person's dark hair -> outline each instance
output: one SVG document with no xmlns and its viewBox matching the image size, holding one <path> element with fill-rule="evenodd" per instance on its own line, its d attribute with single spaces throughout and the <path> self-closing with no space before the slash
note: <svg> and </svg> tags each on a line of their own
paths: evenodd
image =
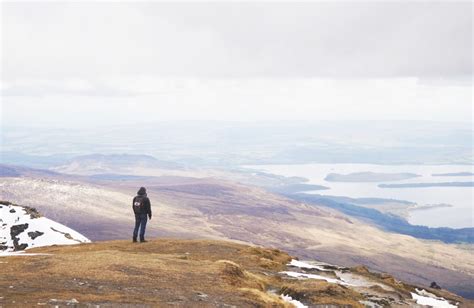
<svg viewBox="0 0 474 308">
<path fill-rule="evenodd" d="M 139 195 L 145 195 L 146 193 L 146 188 L 144 187 L 140 187 L 140 188 L 137 193 Z"/>
</svg>

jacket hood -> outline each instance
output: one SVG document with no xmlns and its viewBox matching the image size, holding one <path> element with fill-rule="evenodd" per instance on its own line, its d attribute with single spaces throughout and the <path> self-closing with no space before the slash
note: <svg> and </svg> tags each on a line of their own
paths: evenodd
<svg viewBox="0 0 474 308">
<path fill-rule="evenodd" d="M 142 187 L 138 190 L 137 195 L 146 195 L 146 188 L 144 187 Z"/>
</svg>

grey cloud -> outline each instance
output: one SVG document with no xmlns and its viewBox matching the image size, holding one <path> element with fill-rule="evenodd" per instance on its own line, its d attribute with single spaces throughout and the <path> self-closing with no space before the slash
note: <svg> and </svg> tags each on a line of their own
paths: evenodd
<svg viewBox="0 0 474 308">
<path fill-rule="evenodd" d="M 155 2 L 127 3 L 102 3 L 80 2 L 76 3 L 3 4 L 3 79 L 78 76 L 89 79 L 95 75 L 120 74 L 149 74 L 163 76 L 224 78 L 229 77 L 265 77 L 280 78 L 303 77 L 360 78 L 398 77 L 413 76 L 427 79 L 452 78 L 472 75 L 472 2 L 378 2 L 250 3 L 246 2 L 210 3 L 173 3 Z"/>
<path fill-rule="evenodd" d="M 128 97 L 137 96 L 142 93 L 122 89 L 118 87 L 113 87 L 101 84 L 96 84 L 86 89 L 74 89 L 63 86 L 62 81 L 56 81 L 56 85 L 44 85 L 35 83 L 23 85 L 12 85 L 0 90 L 0 95 L 4 97 L 15 96 L 25 96 L 40 97 L 54 95 L 69 95 L 78 96 L 101 97 Z"/>
</svg>

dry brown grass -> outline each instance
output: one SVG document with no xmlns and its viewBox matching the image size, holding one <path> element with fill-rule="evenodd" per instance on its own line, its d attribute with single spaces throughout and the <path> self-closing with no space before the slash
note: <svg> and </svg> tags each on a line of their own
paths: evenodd
<svg viewBox="0 0 474 308">
<path fill-rule="evenodd" d="M 45 255 L 3 258 L 9 265 L 3 267 L 0 279 L 0 287 L 2 299 L 0 305 L 14 302 L 20 306 L 35 303 L 45 303 L 52 299 L 76 299 L 81 303 L 136 304 L 194 306 L 214 306 L 221 304 L 244 306 L 284 306 L 282 301 L 271 296 L 265 296 L 266 288 L 273 281 L 262 273 L 269 271 L 268 266 L 270 261 L 276 271 L 291 259 L 287 254 L 261 248 L 254 248 L 234 243 L 203 240 L 153 240 L 147 243 L 137 244 L 126 241 L 115 241 L 69 246 L 57 246 L 34 249 L 29 251 L 51 254 Z M 267 260 L 264 256 L 271 256 L 273 260 Z"/>
<path fill-rule="evenodd" d="M 268 291 L 276 289 L 278 294 L 285 294 L 306 303 L 347 307 L 362 307 L 359 301 L 365 298 L 358 290 L 320 280 L 284 279 L 277 273 L 284 269 L 292 257 L 282 251 L 249 246 L 230 242 L 203 240 L 185 240 L 161 239 L 143 243 L 133 243 L 129 241 L 113 241 L 67 246 L 55 246 L 32 249 L 28 252 L 47 254 L 32 256 L 15 256 L 2 258 L 0 281 L 0 307 L 26 307 L 40 303 L 49 303 L 53 299 L 63 300 L 77 299 L 82 305 L 92 304 L 109 305 L 113 307 L 173 306 L 184 307 L 223 307 L 227 305 L 239 307 L 292 307 L 277 296 Z M 353 270 L 375 281 L 383 282 L 397 289 L 393 293 L 403 295 L 411 285 L 400 284 L 387 275 L 370 273 L 361 267 Z M 443 297 L 452 298 L 447 292 Z"/>
<path fill-rule="evenodd" d="M 306 259 L 315 259 L 344 266 L 367 265 L 370 269 L 389 273 L 406 282 L 427 286 L 434 280 L 444 288 L 460 292 L 470 292 L 474 286 L 474 265 L 471 246 L 448 245 L 440 242 L 420 240 L 409 236 L 385 232 L 356 219 L 348 217 L 327 208 L 302 204 L 265 191 L 261 189 L 219 179 L 205 178 L 185 178 L 175 177 L 153 178 L 146 181 L 91 182 L 85 178 L 49 179 L 24 178 L 3 178 L 0 198 L 9 198 L 16 203 L 35 206 L 47 217 L 62 223 L 95 240 L 129 238 L 133 225 L 133 216 L 130 212 L 130 199 L 138 186 L 147 186 L 153 204 L 154 216 L 147 226 L 147 236 L 190 238 L 204 238 L 247 242 L 267 247 L 277 247 Z M 263 258 L 259 264 L 270 270 L 278 266 L 278 260 Z M 59 186 L 66 193 L 58 195 L 57 190 Z M 263 256 L 254 255 L 255 260 Z"/>
<path fill-rule="evenodd" d="M 358 301 L 363 299 L 362 295 L 346 287 L 330 283 L 320 280 L 302 281 L 295 280 L 295 281 L 283 283 L 279 293 L 289 295 L 295 299 L 306 302 L 311 302 L 315 304 L 326 305 L 337 305 L 345 307 L 365 307 L 358 302 Z"/>
<path fill-rule="evenodd" d="M 270 294 L 259 290 L 246 288 L 242 288 L 238 291 L 244 293 L 247 298 L 260 302 L 262 302 L 264 307 L 279 307 L 292 308 L 295 307 L 291 304 L 282 300 L 281 298 L 273 294 Z"/>
</svg>

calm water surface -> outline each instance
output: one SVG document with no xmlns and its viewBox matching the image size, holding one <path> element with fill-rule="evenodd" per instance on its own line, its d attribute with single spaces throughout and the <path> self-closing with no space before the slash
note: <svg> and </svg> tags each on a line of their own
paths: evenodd
<svg viewBox="0 0 474 308">
<path fill-rule="evenodd" d="M 312 192 L 323 195 L 344 196 L 356 198 L 365 197 L 372 197 L 403 200 L 414 202 L 420 205 L 449 204 L 453 206 L 423 210 L 410 211 L 409 223 L 434 227 L 450 227 L 454 228 L 473 227 L 474 213 L 473 209 L 474 187 L 438 187 L 416 188 L 379 188 L 378 185 L 382 183 L 426 183 L 449 182 L 469 182 L 474 181 L 474 176 L 432 176 L 432 174 L 445 173 L 474 172 L 473 166 L 465 165 L 384 165 L 362 164 L 305 164 L 303 165 L 269 165 L 247 166 L 246 167 L 284 176 L 298 176 L 307 178 L 310 184 L 324 185 L 331 189 Z M 330 173 L 350 174 L 356 172 L 399 173 L 414 173 L 421 176 L 412 179 L 397 181 L 343 183 L 325 181 L 324 178 Z"/>
</svg>

